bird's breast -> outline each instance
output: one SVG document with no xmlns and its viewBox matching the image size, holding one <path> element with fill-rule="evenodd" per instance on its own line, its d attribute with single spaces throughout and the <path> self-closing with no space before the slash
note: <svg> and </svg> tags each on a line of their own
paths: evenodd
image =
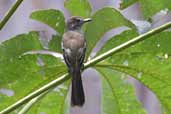
<svg viewBox="0 0 171 114">
<path fill-rule="evenodd" d="M 85 39 L 83 35 L 83 34 L 73 31 L 69 31 L 69 32 L 64 33 L 62 41 L 63 44 L 62 44 L 64 48 L 67 48 L 65 49 L 69 48 L 71 50 L 76 51 L 77 49 L 77 51 L 81 49 L 79 48 L 84 48 L 86 43 Z"/>
</svg>

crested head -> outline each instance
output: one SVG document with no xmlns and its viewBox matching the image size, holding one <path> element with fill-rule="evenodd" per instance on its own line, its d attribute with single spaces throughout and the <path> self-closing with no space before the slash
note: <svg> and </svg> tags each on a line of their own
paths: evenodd
<svg viewBox="0 0 171 114">
<path fill-rule="evenodd" d="M 83 18 L 74 16 L 74 17 L 69 18 L 67 22 L 67 29 L 70 30 L 80 30 L 83 24 L 92 20 L 90 18 L 84 19 Z"/>
</svg>

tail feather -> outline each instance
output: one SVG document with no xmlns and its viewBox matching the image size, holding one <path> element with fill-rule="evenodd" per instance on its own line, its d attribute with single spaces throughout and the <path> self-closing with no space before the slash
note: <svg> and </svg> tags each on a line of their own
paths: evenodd
<svg viewBox="0 0 171 114">
<path fill-rule="evenodd" d="M 85 102 L 85 98 L 84 93 L 83 86 L 82 82 L 80 69 L 76 68 L 78 69 L 76 69 L 73 71 L 72 80 L 72 86 L 71 101 L 71 105 L 74 106 L 83 106 L 84 102 Z"/>
</svg>

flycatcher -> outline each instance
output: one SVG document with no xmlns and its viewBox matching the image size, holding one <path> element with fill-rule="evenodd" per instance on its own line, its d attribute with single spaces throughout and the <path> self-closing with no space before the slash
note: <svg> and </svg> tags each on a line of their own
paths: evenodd
<svg viewBox="0 0 171 114">
<path fill-rule="evenodd" d="M 71 99 L 71 105 L 74 106 L 83 106 L 83 105 L 85 101 L 85 97 L 82 83 L 81 74 L 81 68 L 82 68 L 85 56 L 86 48 L 86 40 L 82 31 L 81 28 L 84 23 L 91 21 L 91 18 L 83 19 L 80 17 L 71 17 L 67 22 L 67 30 L 64 34 L 62 39 L 62 43 L 63 55 L 65 62 L 68 68 L 69 73 L 72 77 L 72 82 Z"/>
</svg>

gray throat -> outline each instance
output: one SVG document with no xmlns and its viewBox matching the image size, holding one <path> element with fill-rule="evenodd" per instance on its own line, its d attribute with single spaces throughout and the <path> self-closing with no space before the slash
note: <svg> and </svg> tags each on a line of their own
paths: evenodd
<svg viewBox="0 0 171 114">
<path fill-rule="evenodd" d="M 67 31 L 73 31 L 83 34 L 83 30 L 80 28 L 82 27 L 75 29 L 68 29 L 67 27 Z"/>
</svg>

